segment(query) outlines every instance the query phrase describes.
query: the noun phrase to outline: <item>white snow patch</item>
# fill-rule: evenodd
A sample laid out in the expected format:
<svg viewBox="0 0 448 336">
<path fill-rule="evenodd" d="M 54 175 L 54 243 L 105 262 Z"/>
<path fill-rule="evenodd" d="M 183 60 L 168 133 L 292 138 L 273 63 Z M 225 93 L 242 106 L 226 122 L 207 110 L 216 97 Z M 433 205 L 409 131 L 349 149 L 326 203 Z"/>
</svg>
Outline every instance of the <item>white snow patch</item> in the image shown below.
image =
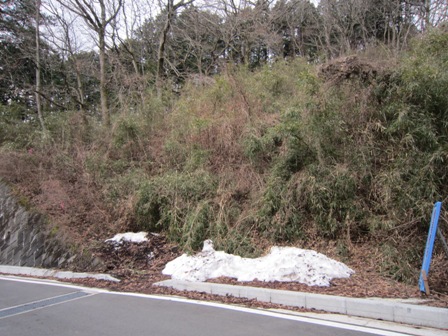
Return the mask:
<svg viewBox="0 0 448 336">
<path fill-rule="evenodd" d="M 140 232 L 136 233 L 130 232 L 126 232 L 128 233 L 123 233 L 117 234 L 112 238 L 105 240 L 105 242 L 119 245 L 123 242 L 140 243 L 144 242 L 148 240 L 146 232 Z"/>
<path fill-rule="evenodd" d="M 253 259 L 228 254 L 222 251 L 215 251 L 211 241 L 207 239 L 204 243 L 203 251 L 193 256 L 183 255 L 168 263 L 162 272 L 166 275 L 171 275 L 173 279 L 202 282 L 208 279 L 224 276 L 234 278 L 239 281 L 246 282 L 256 280 L 268 282 L 276 281 L 285 282 L 297 282 L 312 286 L 329 286 L 332 278 L 347 278 L 355 272 L 345 265 L 313 250 L 307 250 L 291 247 L 272 247 L 268 255 Z"/>
</svg>

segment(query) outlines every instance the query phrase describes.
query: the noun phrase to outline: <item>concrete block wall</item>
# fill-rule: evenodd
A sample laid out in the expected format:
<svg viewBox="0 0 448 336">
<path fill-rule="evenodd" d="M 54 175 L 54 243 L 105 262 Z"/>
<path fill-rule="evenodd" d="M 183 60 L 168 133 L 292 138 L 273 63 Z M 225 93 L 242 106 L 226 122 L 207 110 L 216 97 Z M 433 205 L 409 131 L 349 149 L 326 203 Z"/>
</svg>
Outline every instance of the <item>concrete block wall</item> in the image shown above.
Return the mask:
<svg viewBox="0 0 448 336">
<path fill-rule="evenodd" d="M 65 267 L 75 259 L 75 255 L 67 250 L 59 240 L 48 232 L 43 218 L 40 214 L 29 211 L 19 204 L 12 194 L 8 186 L 0 181 L 0 264 L 19 266 L 42 267 L 46 268 Z"/>
</svg>

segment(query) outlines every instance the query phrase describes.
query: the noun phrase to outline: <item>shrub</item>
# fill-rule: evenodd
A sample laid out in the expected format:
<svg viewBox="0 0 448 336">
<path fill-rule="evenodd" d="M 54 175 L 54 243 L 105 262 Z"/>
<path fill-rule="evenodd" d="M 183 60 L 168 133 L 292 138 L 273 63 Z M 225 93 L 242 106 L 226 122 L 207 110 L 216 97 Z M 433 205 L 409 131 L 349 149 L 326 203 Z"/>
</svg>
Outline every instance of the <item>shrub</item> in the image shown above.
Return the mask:
<svg viewBox="0 0 448 336">
<path fill-rule="evenodd" d="M 160 176 L 150 179 L 138 192 L 138 198 L 135 209 L 137 225 L 143 230 L 153 231 L 158 232 L 163 231 L 167 232 L 170 238 L 190 248 L 198 248 L 199 243 L 206 239 L 206 234 L 210 219 L 212 206 L 207 200 L 213 197 L 216 186 L 213 177 L 205 171 L 197 171 L 192 173 L 186 173 L 170 172 Z"/>
<path fill-rule="evenodd" d="M 28 117 L 28 111 L 25 106 L 13 103 L 12 105 L 0 105 L 0 146 L 7 146 L 11 148 L 20 149 L 28 147 L 33 142 L 35 135 L 35 131 L 39 129 L 40 126 L 36 120 Z"/>
</svg>

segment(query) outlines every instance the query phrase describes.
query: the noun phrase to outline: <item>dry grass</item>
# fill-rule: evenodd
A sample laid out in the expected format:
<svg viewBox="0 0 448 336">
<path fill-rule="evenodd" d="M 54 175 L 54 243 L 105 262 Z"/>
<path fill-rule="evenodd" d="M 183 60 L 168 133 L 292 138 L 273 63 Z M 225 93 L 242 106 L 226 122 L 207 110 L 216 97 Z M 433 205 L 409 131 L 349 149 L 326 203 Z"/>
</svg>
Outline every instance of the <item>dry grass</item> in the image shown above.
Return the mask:
<svg viewBox="0 0 448 336">
<path fill-rule="evenodd" d="M 101 241 L 117 231 L 148 229 L 164 230 L 170 239 L 189 251 L 198 249 L 202 239 L 213 238 L 218 248 L 244 255 L 259 255 L 272 243 L 312 246 L 314 242 L 334 246 L 337 256 L 350 260 L 369 245 L 375 257 L 375 270 L 400 281 L 414 281 L 419 268 L 432 203 L 447 194 L 446 132 L 440 124 L 445 96 L 441 94 L 446 83 L 439 50 L 435 53 L 427 50 L 425 56 L 416 51 L 399 67 L 392 69 L 361 57 L 338 60 L 323 68 L 327 76 L 318 77 L 316 68 L 301 61 L 273 64 L 254 72 L 231 67 L 207 85 L 189 85 L 179 97 L 160 107 L 161 102 L 150 96 L 146 102 L 155 112 L 120 113 L 111 130 L 106 130 L 93 121 L 83 130 L 74 116 L 54 118 L 50 124 L 50 139 L 14 150 L 0 151 L 0 175 L 12 184 L 36 206 L 49 215 L 53 223 L 80 241 Z M 429 85 L 425 76 L 415 64 L 424 57 L 438 87 Z M 443 264 L 437 258 L 437 272 L 443 275 Z M 423 94 L 415 88 L 424 88 L 424 95 L 435 99 L 416 99 Z"/>
</svg>

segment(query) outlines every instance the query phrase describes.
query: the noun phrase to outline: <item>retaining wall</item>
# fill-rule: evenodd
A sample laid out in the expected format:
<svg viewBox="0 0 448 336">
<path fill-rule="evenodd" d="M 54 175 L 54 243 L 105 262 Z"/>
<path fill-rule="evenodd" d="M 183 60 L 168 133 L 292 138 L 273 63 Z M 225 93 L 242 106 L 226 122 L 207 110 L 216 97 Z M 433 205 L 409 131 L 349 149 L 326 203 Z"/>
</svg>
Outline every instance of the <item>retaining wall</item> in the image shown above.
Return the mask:
<svg viewBox="0 0 448 336">
<path fill-rule="evenodd" d="M 19 266 L 41 267 L 48 268 L 62 268 L 66 267 L 76 259 L 75 253 L 68 251 L 57 237 L 49 231 L 43 216 L 20 205 L 12 194 L 9 187 L 0 181 L 0 264 Z"/>
</svg>

